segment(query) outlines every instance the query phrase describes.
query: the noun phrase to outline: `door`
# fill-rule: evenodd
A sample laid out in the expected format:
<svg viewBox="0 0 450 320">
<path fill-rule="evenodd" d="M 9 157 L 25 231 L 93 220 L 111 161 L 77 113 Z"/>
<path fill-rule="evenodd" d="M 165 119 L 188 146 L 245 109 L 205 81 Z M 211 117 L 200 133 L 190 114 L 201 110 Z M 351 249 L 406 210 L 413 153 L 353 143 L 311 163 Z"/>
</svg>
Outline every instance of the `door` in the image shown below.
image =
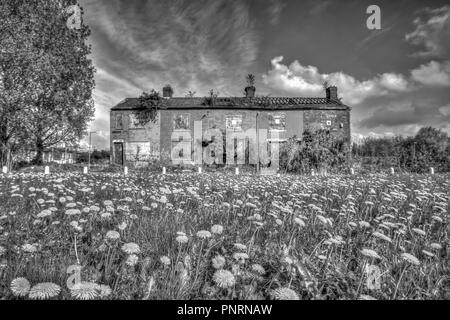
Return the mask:
<svg viewBox="0 0 450 320">
<path fill-rule="evenodd" d="M 114 144 L 114 164 L 121 165 L 125 164 L 124 163 L 124 156 L 123 143 L 121 142 L 117 142 L 115 143 Z"/>
</svg>

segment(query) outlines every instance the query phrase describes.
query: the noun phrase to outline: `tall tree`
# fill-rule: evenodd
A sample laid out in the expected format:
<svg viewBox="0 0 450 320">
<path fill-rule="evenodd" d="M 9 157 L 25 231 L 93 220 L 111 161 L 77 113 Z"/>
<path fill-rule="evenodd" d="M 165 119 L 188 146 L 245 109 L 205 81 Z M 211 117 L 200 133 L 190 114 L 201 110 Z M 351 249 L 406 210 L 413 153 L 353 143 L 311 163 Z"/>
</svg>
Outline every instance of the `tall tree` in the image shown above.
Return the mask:
<svg viewBox="0 0 450 320">
<path fill-rule="evenodd" d="M 94 115 L 94 107 L 92 97 L 92 91 L 94 87 L 94 68 L 88 56 L 92 49 L 85 43 L 91 31 L 81 20 L 79 25 L 72 29 L 68 21 L 76 13 L 66 11 L 70 6 L 76 4 L 76 0 L 53 0 L 49 1 L 37 0 L 22 1 L 18 0 L 1 0 L 2 26 L 1 48 L 5 46 L 0 59 L 7 89 L 4 90 L 5 99 L 8 103 L 1 114 L 9 119 L 8 130 L 12 133 L 11 127 L 18 127 L 20 134 L 13 135 L 15 139 L 25 145 L 33 146 L 37 152 L 34 162 L 38 164 L 42 162 L 43 150 L 61 143 L 74 142 L 82 137 L 86 131 L 88 123 Z"/>
</svg>

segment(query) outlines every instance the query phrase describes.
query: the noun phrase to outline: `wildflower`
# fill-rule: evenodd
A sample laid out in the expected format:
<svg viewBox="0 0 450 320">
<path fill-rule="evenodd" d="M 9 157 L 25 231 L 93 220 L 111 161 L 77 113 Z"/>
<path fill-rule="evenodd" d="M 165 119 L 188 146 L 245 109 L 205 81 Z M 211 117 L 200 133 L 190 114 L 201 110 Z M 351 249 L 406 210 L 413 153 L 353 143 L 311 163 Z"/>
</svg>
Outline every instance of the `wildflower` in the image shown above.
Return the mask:
<svg viewBox="0 0 450 320">
<path fill-rule="evenodd" d="M 278 219 L 275 220 L 275 221 L 278 226 L 279 224 L 279 226 L 283 224 L 282 220 Z"/>
<path fill-rule="evenodd" d="M 234 253 L 233 256 L 234 259 L 241 262 L 245 262 L 245 260 L 249 258 L 248 254 L 240 252 L 236 252 L 238 253 Z"/>
<path fill-rule="evenodd" d="M 75 215 L 81 214 L 81 211 L 78 209 L 69 209 L 65 211 L 65 214 L 70 216 Z"/>
<path fill-rule="evenodd" d="M 121 231 L 125 230 L 127 226 L 127 223 L 126 222 L 122 222 L 118 227 Z"/>
<path fill-rule="evenodd" d="M 251 267 L 253 271 L 259 274 L 259 275 L 263 275 L 267 272 L 265 270 L 261 265 L 257 264 L 253 264 Z"/>
<path fill-rule="evenodd" d="M 375 259 L 381 259 L 381 258 L 376 251 L 369 249 L 362 249 L 361 252 L 364 256 Z"/>
<path fill-rule="evenodd" d="M 213 227 L 212 225 L 211 232 L 214 234 L 218 235 L 222 234 L 223 230 L 223 226 L 219 225 L 214 225 Z"/>
<path fill-rule="evenodd" d="M 0 256 L 2 256 L 6 251 L 6 249 L 2 246 L 0 246 Z"/>
<path fill-rule="evenodd" d="M 166 256 L 164 256 L 160 257 L 160 259 L 161 263 L 165 266 L 169 266 L 171 263 L 171 262 L 170 258 Z"/>
<path fill-rule="evenodd" d="M 125 264 L 131 267 L 134 267 L 137 263 L 139 258 L 138 257 L 138 256 L 134 254 L 130 254 L 132 255 L 129 255 L 125 263 L 127 263 Z"/>
<path fill-rule="evenodd" d="M 98 288 L 99 292 L 99 296 L 100 298 L 104 298 L 108 297 L 111 293 L 112 291 L 110 287 L 111 286 L 105 285 L 99 285 Z"/>
<path fill-rule="evenodd" d="M 417 228 L 414 228 L 411 230 L 418 234 L 424 236 L 426 236 L 426 232 L 422 230 Z"/>
<path fill-rule="evenodd" d="M 52 211 L 47 209 L 45 210 L 44 210 L 37 215 L 38 218 L 42 218 L 50 216 L 52 213 Z"/>
<path fill-rule="evenodd" d="M 61 289 L 59 285 L 52 283 L 46 282 L 48 283 L 40 283 L 32 287 L 29 293 L 29 297 L 32 299 L 38 299 L 42 300 L 51 298 L 55 297 L 60 293 Z"/>
<path fill-rule="evenodd" d="M 432 253 L 426 250 L 422 250 L 422 252 L 426 255 L 430 257 L 435 257 L 435 254 Z"/>
<path fill-rule="evenodd" d="M 299 218 L 295 218 L 294 220 L 294 224 L 295 223 L 301 227 L 305 227 L 306 226 L 305 222 L 301 219 Z"/>
<path fill-rule="evenodd" d="M 27 295 L 29 293 L 30 289 L 30 284 L 28 280 L 24 278 L 15 278 L 11 283 L 11 290 L 14 295 L 18 297 L 23 297 Z"/>
<path fill-rule="evenodd" d="M 284 288 L 279 288 L 272 291 L 272 293 L 273 297 L 277 300 L 300 300 L 300 299 L 297 293 L 294 291 L 292 289 L 283 287 Z"/>
<path fill-rule="evenodd" d="M 244 251 L 248 250 L 247 249 L 247 248 L 244 244 L 236 243 L 235 242 L 234 246 L 237 250 Z"/>
<path fill-rule="evenodd" d="M 317 218 L 325 225 L 329 224 L 328 223 L 328 220 L 323 216 L 321 215 L 317 215 Z"/>
<path fill-rule="evenodd" d="M 369 295 L 360 295 L 358 299 L 359 300 L 377 300 L 377 299 Z"/>
<path fill-rule="evenodd" d="M 122 251 L 123 251 L 128 254 L 139 254 L 140 252 L 140 246 L 135 243 L 127 243 L 122 246 Z"/>
<path fill-rule="evenodd" d="M 185 235 L 178 235 L 175 240 L 180 244 L 184 244 L 188 242 L 189 240 L 187 236 Z"/>
<path fill-rule="evenodd" d="M 412 264 L 417 266 L 420 265 L 420 261 L 414 256 L 410 254 L 406 253 L 402 253 L 401 256 L 403 259 Z"/>
<path fill-rule="evenodd" d="M 117 240 L 121 237 L 120 236 L 119 232 L 113 230 L 106 232 L 106 238 L 109 240 Z"/>
<path fill-rule="evenodd" d="M 70 290 L 72 298 L 73 297 L 80 300 L 91 300 L 97 297 L 98 295 L 99 285 L 95 283 L 87 282 L 78 282 L 80 283 L 76 283 Z"/>
<path fill-rule="evenodd" d="M 212 263 L 214 268 L 217 269 L 222 269 L 225 265 L 226 261 L 224 257 L 220 255 L 218 255 L 212 259 Z"/>
<path fill-rule="evenodd" d="M 372 235 L 375 237 L 380 239 L 391 243 L 392 242 L 391 238 L 379 232 L 374 232 Z"/>
<path fill-rule="evenodd" d="M 31 253 L 35 253 L 37 251 L 37 247 L 35 245 L 29 244 L 24 244 L 23 246 L 22 244 L 22 249 L 24 252 Z"/>
<path fill-rule="evenodd" d="M 436 243 L 432 243 L 430 246 L 431 248 L 437 250 L 441 250 L 442 248 L 442 246 L 440 244 Z"/>
<path fill-rule="evenodd" d="M 213 276 L 213 280 L 219 288 L 230 288 L 234 286 L 235 284 L 235 278 L 233 274 L 229 271 L 221 269 L 216 271 Z"/>
<path fill-rule="evenodd" d="M 196 235 L 198 235 L 196 236 L 202 239 L 206 239 L 211 237 L 211 233 L 210 232 L 205 230 L 200 230 L 202 231 L 198 231 Z"/>
</svg>

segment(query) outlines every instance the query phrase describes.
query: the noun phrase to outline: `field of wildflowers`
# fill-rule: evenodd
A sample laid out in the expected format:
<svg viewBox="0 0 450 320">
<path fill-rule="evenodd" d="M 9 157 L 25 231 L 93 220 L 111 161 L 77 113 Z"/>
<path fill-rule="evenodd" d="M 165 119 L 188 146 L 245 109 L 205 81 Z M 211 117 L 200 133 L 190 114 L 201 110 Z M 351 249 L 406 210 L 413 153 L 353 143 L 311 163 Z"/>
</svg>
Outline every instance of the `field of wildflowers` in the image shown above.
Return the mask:
<svg viewBox="0 0 450 320">
<path fill-rule="evenodd" d="M 85 176 L 77 171 L 46 175 L 39 173 L 16 173 L 0 177 L 0 298 L 5 299 L 327 299 L 450 299 L 449 203 L 450 175 L 404 175 L 330 176 L 326 177 L 233 175 L 224 173 L 143 174 L 130 172 L 126 177 L 121 173 L 93 173 Z"/>
</svg>

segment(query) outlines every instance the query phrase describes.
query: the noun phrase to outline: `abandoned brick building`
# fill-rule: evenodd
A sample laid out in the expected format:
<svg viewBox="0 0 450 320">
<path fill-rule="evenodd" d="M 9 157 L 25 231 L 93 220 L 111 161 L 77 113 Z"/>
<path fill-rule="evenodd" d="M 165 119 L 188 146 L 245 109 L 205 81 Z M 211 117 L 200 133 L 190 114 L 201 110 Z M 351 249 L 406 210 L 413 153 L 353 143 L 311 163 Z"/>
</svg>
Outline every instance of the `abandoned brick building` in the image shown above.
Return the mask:
<svg viewBox="0 0 450 320">
<path fill-rule="evenodd" d="M 111 109 L 110 114 L 111 159 L 114 164 L 131 166 L 155 160 L 171 159 L 171 163 L 178 164 L 175 158 L 179 156 L 178 151 L 174 157 L 173 150 L 178 146 L 186 146 L 185 150 L 195 150 L 195 140 L 210 129 L 219 130 L 223 132 L 234 132 L 267 129 L 267 143 L 282 143 L 293 137 L 301 138 L 306 129 L 322 128 L 328 129 L 335 135 L 345 139 L 350 143 L 351 136 L 350 129 L 350 116 L 351 108 L 341 103 L 338 97 L 337 87 L 332 86 L 325 89 L 324 97 L 296 97 L 292 98 L 278 97 L 255 97 L 255 90 L 246 90 L 246 96 L 237 98 L 216 97 L 213 103 L 205 103 L 206 98 L 188 97 L 172 97 L 173 91 L 170 86 L 163 87 L 164 107 L 159 109 L 157 117 L 155 121 L 145 125 L 137 125 L 135 115 L 139 102 L 139 98 L 130 98 L 126 99 Z M 190 160 L 194 163 L 195 154 L 193 151 L 188 155 L 179 155 L 184 159 Z M 270 137 L 276 132 L 276 140 Z"/>
</svg>

